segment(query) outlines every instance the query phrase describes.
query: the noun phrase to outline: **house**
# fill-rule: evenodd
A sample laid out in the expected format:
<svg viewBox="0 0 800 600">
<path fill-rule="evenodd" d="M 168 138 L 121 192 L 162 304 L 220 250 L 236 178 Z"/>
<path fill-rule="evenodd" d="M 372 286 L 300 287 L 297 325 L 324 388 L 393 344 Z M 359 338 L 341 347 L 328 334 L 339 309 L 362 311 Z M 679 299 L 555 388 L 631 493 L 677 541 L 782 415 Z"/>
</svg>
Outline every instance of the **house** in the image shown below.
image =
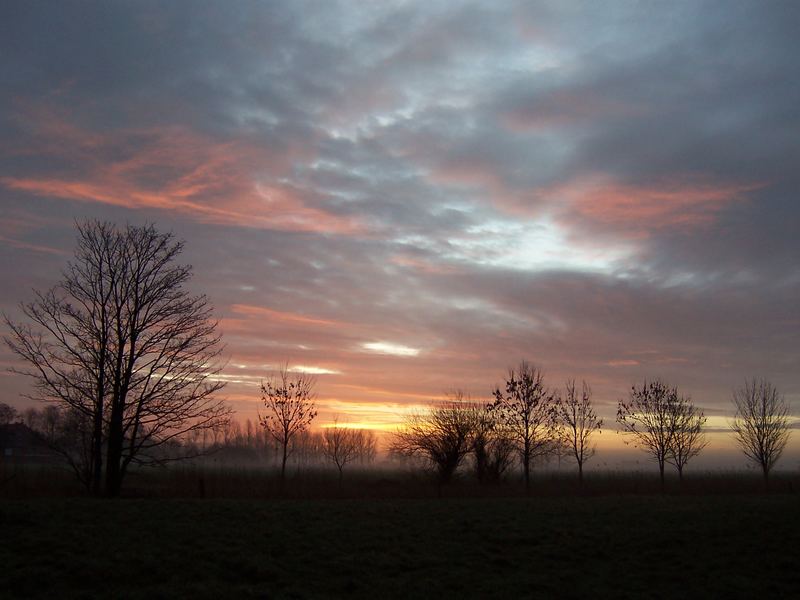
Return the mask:
<svg viewBox="0 0 800 600">
<path fill-rule="evenodd" d="M 22 423 L 11 423 L 4 425 L 0 425 L 0 462 L 12 462 L 18 464 L 51 464 L 60 460 L 60 455 L 52 449 L 41 435 Z"/>
</svg>

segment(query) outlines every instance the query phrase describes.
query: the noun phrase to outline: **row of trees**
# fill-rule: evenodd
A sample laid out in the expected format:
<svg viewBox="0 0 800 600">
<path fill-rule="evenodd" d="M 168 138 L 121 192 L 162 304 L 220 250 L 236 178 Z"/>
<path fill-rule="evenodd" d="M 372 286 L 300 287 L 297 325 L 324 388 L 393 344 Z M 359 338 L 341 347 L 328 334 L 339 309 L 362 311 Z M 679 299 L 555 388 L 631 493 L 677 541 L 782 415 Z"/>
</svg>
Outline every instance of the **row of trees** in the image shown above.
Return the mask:
<svg viewBox="0 0 800 600">
<path fill-rule="evenodd" d="M 293 449 L 293 442 L 307 434 L 308 428 L 317 414 L 315 399 L 316 378 L 304 373 L 291 373 L 286 364 L 276 376 L 261 384 L 262 400 L 265 410 L 264 414 L 259 414 L 259 422 L 266 433 L 280 446 L 281 456 L 280 479 L 284 481 L 286 474 L 287 460 Z M 352 428 L 340 424 L 337 416 L 332 426 L 325 428 L 319 437 L 318 452 L 337 467 L 341 483 L 345 466 L 355 461 L 372 462 L 377 452 L 377 441 L 374 433 L 367 430 Z"/>
<path fill-rule="evenodd" d="M 395 436 L 390 449 L 395 455 L 421 458 L 434 467 L 441 482 L 449 481 L 457 469 L 471 456 L 476 478 L 483 482 L 499 480 L 515 461 L 521 466 L 526 489 L 530 490 L 530 471 L 534 462 L 555 454 L 566 454 L 576 462 L 579 479 L 582 483 L 584 465 L 596 453 L 592 436 L 601 431 L 602 422 L 593 408 L 591 387 L 584 381 L 579 389 L 574 380 L 568 380 L 563 391 L 546 387 L 541 369 L 523 361 L 518 367 L 509 369 L 504 386 L 493 389 L 493 401 L 487 403 L 473 402 L 457 391 L 449 401 L 410 415 Z M 628 398 L 618 401 L 617 420 L 619 432 L 626 435 L 626 442 L 645 450 L 658 465 L 662 487 L 666 463 L 673 465 L 682 479 L 684 468 L 707 444 L 704 429 L 707 419 L 691 399 L 663 381 L 653 380 L 631 388 Z M 733 399 L 736 411 L 731 427 L 739 447 L 762 471 L 766 485 L 771 470 L 785 448 L 789 435 L 788 406 L 772 384 L 764 380 L 751 380 L 734 392 Z"/>
<path fill-rule="evenodd" d="M 593 408 L 591 387 L 584 381 L 579 390 L 574 380 L 568 381 L 563 392 L 546 387 L 541 369 L 524 361 L 509 370 L 504 386 L 493 389 L 494 401 L 487 403 L 473 402 L 457 391 L 448 402 L 408 416 L 405 423 L 396 433 L 390 449 L 393 454 L 408 457 L 420 457 L 434 466 L 441 482 L 448 482 L 467 457 L 471 455 L 476 477 L 483 482 L 498 481 L 516 460 L 521 465 L 526 489 L 530 490 L 530 472 L 535 461 L 564 451 L 575 460 L 581 482 L 584 465 L 596 452 L 590 437 L 600 431 L 603 423 Z"/>
<path fill-rule="evenodd" d="M 225 464 L 247 465 L 282 464 L 283 448 L 267 431 L 248 419 L 244 424 L 231 420 L 214 429 L 195 430 L 184 438 L 160 448 L 162 462 L 190 457 Z M 347 428 L 335 421 L 333 426 L 318 432 L 304 430 L 291 437 L 287 451 L 297 468 L 328 463 L 336 467 L 341 480 L 345 466 L 351 463 L 366 465 L 373 463 L 377 455 L 377 437 L 373 431 Z M 70 412 L 52 404 L 38 408 L 30 407 L 19 413 L 10 406 L 0 402 L 0 425 L 17 422 L 22 422 L 39 436 L 50 448 L 63 456 L 77 471 L 83 462 L 81 456 L 84 449 L 77 427 L 81 421 L 72 417 Z"/>
<path fill-rule="evenodd" d="M 121 228 L 109 223 L 90 221 L 79 225 L 76 253 L 57 285 L 19 307 L 25 322 L 4 318 L 9 334 L 4 340 L 24 366 L 16 371 L 34 380 L 33 398 L 57 403 L 58 411 L 41 416 L 45 427 L 86 485 L 96 493 L 118 496 L 126 471 L 133 464 L 155 464 L 192 455 L 197 440 L 216 436 L 230 424 L 231 409 L 216 394 L 225 386 L 220 374 L 221 342 L 207 297 L 186 291 L 192 275 L 191 266 L 176 264 L 184 244 L 150 226 Z M 493 402 L 475 404 L 458 395 L 450 403 L 410 417 L 391 445 L 395 455 L 422 456 L 436 466 L 443 481 L 449 479 L 468 454 L 472 456 L 480 480 L 498 480 L 515 460 L 521 464 L 526 486 L 530 487 L 530 472 L 533 461 L 565 449 L 574 457 L 581 478 L 584 464 L 595 453 L 591 438 L 603 425 L 592 407 L 590 386 L 569 381 L 563 392 L 546 387 L 540 370 L 525 362 L 510 370 L 504 385 L 493 390 Z M 629 399 L 619 403 L 617 418 L 622 430 L 657 460 L 663 481 L 664 463 L 674 463 L 680 475 L 688 461 L 702 451 L 704 416 L 690 400 L 657 380 L 632 389 Z M 788 440 L 788 406 L 768 382 L 751 381 L 733 397 L 738 411 L 733 428 L 744 453 L 763 468 L 765 480 Z M 313 378 L 283 371 L 261 386 L 265 413 L 258 418 L 263 430 L 280 448 L 281 478 L 285 477 L 287 461 L 297 437 L 305 434 L 316 413 Z M 323 452 L 341 472 L 370 443 L 361 432 L 336 425 L 324 432 Z"/>
<path fill-rule="evenodd" d="M 520 463 L 528 488 L 532 464 L 559 455 L 573 458 L 581 481 L 584 463 L 594 455 L 593 433 L 599 433 L 603 424 L 593 409 L 591 388 L 584 382 L 579 390 L 574 381 L 568 381 L 563 391 L 547 389 L 540 370 L 524 362 L 510 372 L 503 388 L 495 388 L 493 403 L 472 402 L 458 391 L 448 402 L 434 406 L 424 412 L 411 414 L 391 443 L 391 452 L 398 456 L 419 457 L 435 467 L 441 482 L 447 482 L 469 456 L 477 479 L 485 483 L 499 481 L 515 462 Z M 261 416 L 258 424 L 227 421 L 212 429 L 195 429 L 182 439 L 160 446 L 159 460 L 164 461 L 215 453 L 219 459 L 273 461 L 280 464 L 281 479 L 285 478 L 287 458 L 292 455 L 297 466 L 330 462 L 338 468 L 340 482 L 346 466 L 352 462 L 371 463 L 377 454 L 377 441 L 374 432 L 341 426 L 338 421 L 317 433 L 307 428 L 315 416 L 314 379 L 304 374 L 291 374 L 285 369 L 262 386 L 266 414 Z M 674 465 L 681 480 L 685 465 L 707 445 L 703 429 L 707 419 L 688 398 L 679 394 L 677 389 L 657 380 L 631 387 L 628 399 L 619 401 L 617 419 L 622 433 L 630 434 L 630 443 L 645 450 L 657 462 L 663 486 L 665 464 Z M 763 470 L 765 482 L 789 439 L 788 407 L 770 382 L 753 380 L 734 392 L 735 416 L 731 427 L 743 452 Z M 13 408 L 0 402 L 0 425 L 19 419 L 41 434 L 51 447 L 62 453 L 85 482 L 87 473 L 80 471 L 90 465 L 85 422 L 73 409 L 49 405 L 41 409 L 29 408 L 19 416 Z"/>
</svg>

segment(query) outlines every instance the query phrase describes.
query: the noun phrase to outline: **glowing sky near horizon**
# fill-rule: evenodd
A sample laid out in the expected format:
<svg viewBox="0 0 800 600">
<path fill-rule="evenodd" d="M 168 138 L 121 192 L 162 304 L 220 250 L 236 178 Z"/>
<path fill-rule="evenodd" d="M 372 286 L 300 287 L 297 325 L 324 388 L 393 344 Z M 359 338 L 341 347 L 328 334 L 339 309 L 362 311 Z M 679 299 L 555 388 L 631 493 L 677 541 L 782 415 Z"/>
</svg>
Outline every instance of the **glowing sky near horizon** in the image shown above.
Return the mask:
<svg viewBox="0 0 800 600">
<path fill-rule="evenodd" d="M 338 417 L 354 425 L 389 430 L 409 411 L 460 387 L 476 398 L 487 398 L 508 367 L 524 358 L 541 366 L 552 386 L 569 377 L 589 380 L 607 425 L 613 422 L 616 400 L 645 377 L 661 376 L 688 393 L 723 430 L 732 390 L 746 376 L 768 376 L 800 414 L 800 111 L 799 4 L 792 2 L 678 2 L 661 4 L 532 2 L 36 3 L 11 1 L 0 5 L 0 306 L 13 317 L 16 303 L 53 284 L 73 251 L 75 219 L 98 218 L 123 223 L 153 222 L 187 241 L 184 259 L 195 267 L 194 287 L 213 301 L 226 345 L 225 392 L 242 419 L 255 417 L 260 381 L 282 365 L 316 376 L 321 426 Z M 16 362 L 4 346 L 0 351 L 0 401 L 23 407 L 29 382 L 5 370 Z M 800 462 L 800 446 L 795 438 L 788 461 Z"/>
</svg>

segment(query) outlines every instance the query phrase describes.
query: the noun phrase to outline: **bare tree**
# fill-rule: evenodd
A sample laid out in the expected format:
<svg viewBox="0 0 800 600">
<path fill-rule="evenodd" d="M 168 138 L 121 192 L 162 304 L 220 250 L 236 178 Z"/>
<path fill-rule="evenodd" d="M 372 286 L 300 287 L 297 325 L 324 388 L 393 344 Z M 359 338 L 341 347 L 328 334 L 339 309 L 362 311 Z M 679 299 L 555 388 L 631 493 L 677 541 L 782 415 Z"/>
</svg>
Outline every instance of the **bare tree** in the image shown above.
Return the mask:
<svg viewBox="0 0 800 600">
<path fill-rule="evenodd" d="M 306 429 L 294 435 L 289 445 L 288 454 L 295 464 L 298 470 L 310 466 L 317 466 L 326 459 L 323 452 L 324 441 L 324 437 L 322 433 Z"/>
<path fill-rule="evenodd" d="M 34 301 L 20 306 L 31 325 L 19 325 L 5 318 L 12 335 L 5 339 L 10 348 L 28 364 L 28 369 L 17 371 L 34 378 L 37 398 L 56 401 L 86 419 L 90 437 L 87 469 L 94 489 L 98 493 L 105 459 L 105 492 L 112 497 L 118 495 L 129 465 L 162 463 L 165 459 L 159 448 L 184 437 L 191 430 L 213 428 L 230 417 L 230 409 L 214 395 L 225 385 L 218 379 L 221 344 L 209 302 L 204 295 L 192 296 L 185 288 L 192 276 L 191 266 L 175 264 L 184 247 L 171 233 L 161 234 L 152 226 L 119 228 L 112 224 L 91 221 L 78 226 L 78 242 L 74 261 L 69 263 L 61 282 L 46 293 L 37 293 Z"/>
<path fill-rule="evenodd" d="M 703 427 L 707 420 L 702 411 L 694 405 L 689 397 L 679 396 L 673 406 L 674 416 L 674 429 L 667 460 L 677 468 L 680 482 L 682 480 L 683 470 L 690 459 L 698 455 L 707 444 L 703 430 Z"/>
<path fill-rule="evenodd" d="M 574 379 L 566 382 L 565 396 L 556 398 L 555 405 L 559 427 L 558 431 L 561 444 L 567 448 L 576 461 L 578 467 L 579 483 L 583 483 L 583 466 L 585 462 L 593 457 L 595 453 L 595 448 L 590 439 L 593 433 L 601 431 L 602 420 L 597 417 L 591 400 L 592 392 L 589 385 L 583 380 L 581 394 L 577 392 Z"/>
<path fill-rule="evenodd" d="M 678 401 L 678 390 L 659 380 L 654 380 L 649 382 L 645 381 L 641 387 L 633 386 L 627 400 L 619 399 L 616 421 L 620 424 L 623 433 L 632 434 L 634 445 L 648 452 L 659 466 L 660 479 L 662 490 L 664 486 L 664 466 L 670 454 L 677 424 L 675 406 Z"/>
<path fill-rule="evenodd" d="M 364 435 L 362 430 L 339 425 L 338 417 L 335 417 L 333 425 L 324 429 L 322 450 L 325 457 L 335 464 L 338 470 L 340 486 L 343 478 L 343 469 L 349 463 L 359 458 L 364 445 Z"/>
<path fill-rule="evenodd" d="M 0 403 L 0 425 L 4 425 L 12 423 L 17 419 L 18 415 L 16 409 L 9 405 L 4 403 Z"/>
<path fill-rule="evenodd" d="M 509 368 L 504 391 L 497 387 L 493 392 L 494 397 L 493 410 L 497 413 L 499 422 L 506 426 L 513 437 L 523 468 L 526 492 L 530 492 L 530 469 L 533 460 L 547 454 L 552 447 L 552 442 L 555 437 L 555 415 L 553 407 L 553 394 L 544 384 L 542 370 L 522 360 L 517 368 Z"/>
<path fill-rule="evenodd" d="M 474 456 L 475 474 L 480 483 L 494 483 L 500 480 L 513 463 L 514 459 L 515 445 L 511 433 L 506 426 L 498 421 L 496 411 L 492 410 L 492 405 L 476 404 L 471 409 L 474 414 L 474 429 L 472 451 Z"/>
<path fill-rule="evenodd" d="M 361 434 L 359 438 L 358 459 L 361 464 L 370 464 L 375 461 L 377 454 L 377 438 L 374 431 L 366 429 L 359 430 Z"/>
<path fill-rule="evenodd" d="M 389 449 L 393 454 L 409 457 L 417 456 L 423 458 L 436 469 L 440 483 L 448 483 L 456 471 L 472 448 L 472 440 L 474 429 L 474 415 L 462 392 L 456 391 L 450 400 L 442 404 L 430 407 L 427 411 L 408 415 L 403 426 L 396 433 Z"/>
<path fill-rule="evenodd" d="M 737 442 L 744 454 L 761 468 L 766 488 L 768 485 L 770 472 L 781 455 L 788 441 L 789 435 L 789 406 L 771 382 L 764 379 L 745 380 L 744 386 L 733 391 L 733 401 L 736 411 L 731 427 Z"/>
<path fill-rule="evenodd" d="M 266 410 L 266 415 L 259 415 L 260 424 L 281 447 L 282 452 L 280 478 L 284 482 L 291 441 L 296 435 L 306 430 L 317 414 L 314 389 L 316 381 L 313 377 L 303 373 L 293 374 L 288 369 L 288 365 L 284 365 L 276 376 L 261 385 L 262 397 Z"/>
</svg>

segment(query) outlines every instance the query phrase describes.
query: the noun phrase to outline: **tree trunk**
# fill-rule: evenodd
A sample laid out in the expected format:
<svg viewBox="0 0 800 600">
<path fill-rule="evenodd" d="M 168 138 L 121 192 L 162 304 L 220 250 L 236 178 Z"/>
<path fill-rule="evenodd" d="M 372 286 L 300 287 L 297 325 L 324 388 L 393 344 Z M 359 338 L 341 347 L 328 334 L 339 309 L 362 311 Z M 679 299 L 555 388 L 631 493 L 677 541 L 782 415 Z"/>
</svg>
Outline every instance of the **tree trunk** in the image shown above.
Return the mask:
<svg viewBox="0 0 800 600">
<path fill-rule="evenodd" d="M 101 399 L 95 409 L 93 430 L 92 467 L 92 476 L 91 487 L 93 495 L 98 496 L 101 494 L 102 479 L 102 468 L 103 464 L 102 457 L 102 419 L 103 405 Z"/>
<path fill-rule="evenodd" d="M 526 495 L 530 495 L 530 457 L 528 456 L 523 457 L 523 462 L 524 478 Z"/>
<path fill-rule="evenodd" d="M 107 333 L 104 329 L 101 339 L 97 360 L 98 366 L 96 397 L 94 409 L 92 463 L 92 493 L 96 496 L 101 495 L 103 462 L 102 457 L 103 418 L 105 407 L 106 384 L 105 359 L 108 349 Z M 105 302 L 101 308 L 101 323 L 104 328 L 106 326 Z"/>
<path fill-rule="evenodd" d="M 581 488 L 583 485 L 583 475 L 582 462 L 579 461 L 578 464 L 579 485 Z"/>
<path fill-rule="evenodd" d="M 665 490 L 665 475 L 664 470 L 665 468 L 664 463 L 661 459 L 659 462 L 660 481 L 660 485 L 661 491 L 663 494 Z"/>
<path fill-rule="evenodd" d="M 284 441 L 283 446 L 282 458 L 280 478 L 281 482 L 285 482 L 285 475 L 288 453 L 288 441 Z"/>
<path fill-rule="evenodd" d="M 108 449 L 106 459 L 106 495 L 110 497 L 116 497 L 119 495 L 121 486 L 121 465 L 123 442 L 123 412 L 119 402 L 112 402 L 112 408 L 109 428 Z"/>
<path fill-rule="evenodd" d="M 767 492 L 769 491 L 769 469 L 766 465 L 762 465 L 763 476 L 764 482 L 764 491 Z"/>
<path fill-rule="evenodd" d="M 119 497 L 121 490 L 121 476 L 119 468 L 113 468 L 113 463 L 109 461 L 106 472 L 106 497 L 113 498 Z"/>
</svg>

